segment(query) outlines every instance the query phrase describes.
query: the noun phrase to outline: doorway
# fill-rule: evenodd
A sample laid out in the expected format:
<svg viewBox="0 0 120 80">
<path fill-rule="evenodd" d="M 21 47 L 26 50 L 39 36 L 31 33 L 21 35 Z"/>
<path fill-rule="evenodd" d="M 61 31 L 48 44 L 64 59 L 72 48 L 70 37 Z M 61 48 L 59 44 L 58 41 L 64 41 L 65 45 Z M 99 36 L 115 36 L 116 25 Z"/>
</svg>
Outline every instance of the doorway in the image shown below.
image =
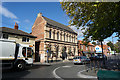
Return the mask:
<svg viewBox="0 0 120 80">
<path fill-rule="evenodd" d="M 40 62 L 40 58 L 39 51 L 40 41 L 36 42 L 35 43 L 35 62 Z"/>
</svg>

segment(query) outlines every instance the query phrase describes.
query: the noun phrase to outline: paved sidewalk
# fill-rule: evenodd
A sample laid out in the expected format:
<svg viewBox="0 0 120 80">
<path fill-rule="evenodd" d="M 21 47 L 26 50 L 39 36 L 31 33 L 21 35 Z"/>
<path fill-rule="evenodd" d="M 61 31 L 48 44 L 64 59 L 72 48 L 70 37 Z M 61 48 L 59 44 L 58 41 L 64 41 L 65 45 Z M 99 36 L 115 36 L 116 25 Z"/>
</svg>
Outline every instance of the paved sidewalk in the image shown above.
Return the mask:
<svg viewBox="0 0 120 80">
<path fill-rule="evenodd" d="M 80 71 L 79 70 L 78 75 L 79 77 L 88 79 L 97 80 L 97 72 L 96 72 L 93 70 L 88 70 L 90 71 L 84 70 Z"/>
</svg>

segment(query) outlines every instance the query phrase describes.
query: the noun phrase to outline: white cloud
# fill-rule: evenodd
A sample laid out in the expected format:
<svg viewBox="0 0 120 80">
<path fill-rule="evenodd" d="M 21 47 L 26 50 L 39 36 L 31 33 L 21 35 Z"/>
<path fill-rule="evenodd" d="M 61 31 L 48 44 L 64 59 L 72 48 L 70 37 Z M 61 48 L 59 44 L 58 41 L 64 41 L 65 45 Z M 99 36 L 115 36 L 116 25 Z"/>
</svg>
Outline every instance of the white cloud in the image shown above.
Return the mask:
<svg viewBox="0 0 120 80">
<path fill-rule="evenodd" d="M 6 8 L 1 5 L 0 6 L 0 14 L 8 18 L 14 19 L 18 19 L 18 18 L 15 14 L 11 12 Z"/>
<path fill-rule="evenodd" d="M 20 21 L 16 20 L 12 20 L 15 21 L 13 22 L 20 23 Z"/>
<path fill-rule="evenodd" d="M 78 30 L 77 27 L 73 26 L 70 26 L 70 28 L 74 30 L 78 35 L 78 37 L 77 35 L 78 40 L 82 40 L 83 38 L 83 33 L 81 33 L 85 31 L 80 29 L 82 29 L 82 28 L 81 26 Z"/>
<path fill-rule="evenodd" d="M 23 20 L 25 21 L 23 22 L 30 23 L 30 20 L 26 19 L 27 20 Z"/>
</svg>

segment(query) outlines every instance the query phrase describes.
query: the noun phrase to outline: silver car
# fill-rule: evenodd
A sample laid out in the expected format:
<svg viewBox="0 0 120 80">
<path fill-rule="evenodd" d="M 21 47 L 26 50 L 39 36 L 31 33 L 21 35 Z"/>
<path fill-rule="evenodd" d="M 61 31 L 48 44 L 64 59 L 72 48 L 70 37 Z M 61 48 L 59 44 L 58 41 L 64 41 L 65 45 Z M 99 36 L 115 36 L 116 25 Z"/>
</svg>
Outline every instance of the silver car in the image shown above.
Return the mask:
<svg viewBox="0 0 120 80">
<path fill-rule="evenodd" d="M 90 62 L 90 58 L 89 60 L 86 56 L 77 56 L 73 58 L 73 63 L 76 64 L 80 64 L 81 62 L 81 64 L 85 63 L 89 63 Z"/>
</svg>

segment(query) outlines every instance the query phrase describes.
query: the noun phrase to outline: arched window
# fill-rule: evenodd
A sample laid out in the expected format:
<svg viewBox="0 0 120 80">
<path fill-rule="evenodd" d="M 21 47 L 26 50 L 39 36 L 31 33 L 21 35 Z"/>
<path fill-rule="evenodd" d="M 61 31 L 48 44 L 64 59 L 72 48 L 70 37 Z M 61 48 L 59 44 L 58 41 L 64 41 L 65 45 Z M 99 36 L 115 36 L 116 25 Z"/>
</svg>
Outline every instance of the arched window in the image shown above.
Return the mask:
<svg viewBox="0 0 120 80">
<path fill-rule="evenodd" d="M 53 35 L 53 39 L 55 39 L 55 31 L 54 29 Z"/>
<path fill-rule="evenodd" d="M 57 32 L 57 40 L 59 40 L 59 32 Z"/>
<path fill-rule="evenodd" d="M 65 32 L 64 34 L 64 42 L 65 40 Z"/>
<path fill-rule="evenodd" d="M 49 38 L 51 38 L 51 30 L 50 28 L 49 34 Z"/>
</svg>

